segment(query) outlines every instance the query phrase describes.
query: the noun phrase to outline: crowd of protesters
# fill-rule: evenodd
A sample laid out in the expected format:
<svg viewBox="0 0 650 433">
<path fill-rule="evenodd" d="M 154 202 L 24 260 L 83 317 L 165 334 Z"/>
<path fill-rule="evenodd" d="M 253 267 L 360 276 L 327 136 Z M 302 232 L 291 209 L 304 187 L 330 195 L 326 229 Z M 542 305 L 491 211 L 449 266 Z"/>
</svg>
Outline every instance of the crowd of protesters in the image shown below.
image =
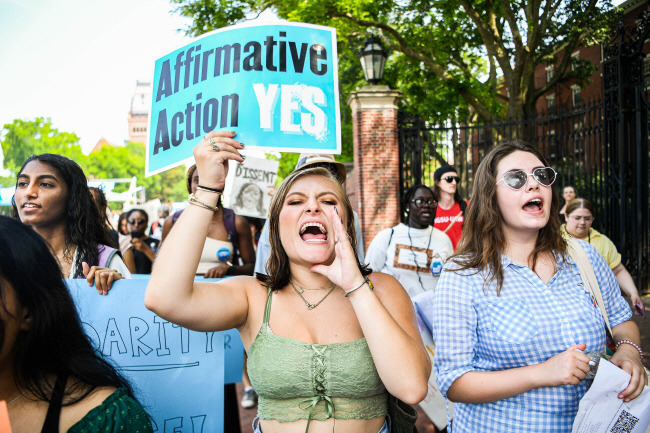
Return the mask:
<svg viewBox="0 0 650 433">
<path fill-rule="evenodd" d="M 243 162 L 242 146 L 230 132 L 212 132 L 193 150 L 196 163 L 187 172 L 188 206 L 174 214 L 166 203 L 150 225 L 148 212 L 136 207 L 122 213 L 114 229 L 106 213 L 108 205 L 102 190 L 89 188 L 84 173 L 75 162 L 54 154 L 30 156 L 17 175 L 12 219 L 0 218 L 1 230 L 12 230 L 12 238 L 3 236 L 0 253 L 14 258 L 0 263 L 0 292 L 4 309 L 0 316 L 2 367 L 0 398 L 7 401 L 10 418 L 17 431 L 31 431 L 57 422 L 68 431 L 100 431 L 87 427 L 84 415 L 94 407 L 106 407 L 105 417 L 114 419 L 114 426 L 101 431 L 151 431 L 151 427 L 128 382 L 103 358 L 80 342 L 81 326 L 68 297 L 60 295 L 52 317 L 42 317 L 43 291 L 66 292 L 60 278 L 83 278 L 102 295 L 108 294 L 114 281 L 137 274 L 151 274 L 145 296 L 145 306 L 168 321 L 199 332 L 238 329 L 245 348 L 243 408 L 258 407 L 254 432 L 319 431 L 388 433 L 401 419 L 389 416 L 395 398 L 414 406 L 426 397 L 431 364 L 420 337 L 412 301 L 423 296 L 431 298 L 431 321 L 436 349 L 433 366 L 441 394 L 457 404 L 447 422 L 454 432 L 535 431 L 570 432 L 582 396 L 590 388 L 588 352 L 603 353 L 608 336 L 616 347 L 610 360 L 632 376 L 619 398 L 629 401 L 640 395 L 646 383 L 639 333 L 621 289 L 645 319 L 643 302 L 612 241 L 591 227 L 595 215 L 593 205 L 572 186 L 564 187 L 562 205 L 552 190 L 557 175 L 537 149 L 519 140 L 503 141 L 485 157 L 474 174 L 471 201 L 461 196 L 461 178 L 455 166 L 443 165 L 435 171 L 433 185 L 412 185 L 401 199 L 400 223 L 378 232 L 365 252 L 359 220 L 345 192 L 346 167 L 329 155 L 301 155 L 295 169 L 274 193 L 267 219 L 247 218 L 223 207 L 221 199 L 229 160 Z M 46 356 L 35 371 L 23 371 L 23 356 L 38 356 L 36 345 L 44 338 L 58 341 L 71 334 L 71 342 L 60 349 L 80 352 L 70 363 L 85 363 L 87 368 L 49 368 Z M 598 280 L 612 335 L 606 335 L 604 320 L 581 278 L 581 266 L 591 266 Z M 40 335 L 32 324 L 37 322 L 53 329 Z M 586 264 L 576 260 L 575 247 L 586 253 Z M 67 334 L 55 320 L 65 314 Z M 16 355 L 12 348 L 19 344 L 31 348 Z M 35 273 L 27 268 L 37 265 L 44 270 Z"/>
</svg>

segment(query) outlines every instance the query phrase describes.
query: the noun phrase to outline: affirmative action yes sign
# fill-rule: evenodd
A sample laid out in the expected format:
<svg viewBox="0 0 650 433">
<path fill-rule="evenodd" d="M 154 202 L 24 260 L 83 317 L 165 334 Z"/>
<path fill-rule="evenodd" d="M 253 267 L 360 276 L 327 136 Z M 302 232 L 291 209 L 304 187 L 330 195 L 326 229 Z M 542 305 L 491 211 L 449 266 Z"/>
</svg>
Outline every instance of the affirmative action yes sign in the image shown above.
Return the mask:
<svg viewBox="0 0 650 433">
<path fill-rule="evenodd" d="M 157 60 L 155 64 L 146 174 L 150 175 L 181 164 L 192 158 L 192 149 L 206 133 L 215 130 L 231 130 L 237 133 L 235 138 L 250 148 L 295 152 L 340 153 L 341 146 L 339 116 L 338 73 L 335 29 L 327 27 L 281 21 L 276 24 L 257 25 L 250 23 L 224 28 L 205 35 Z"/>
</svg>

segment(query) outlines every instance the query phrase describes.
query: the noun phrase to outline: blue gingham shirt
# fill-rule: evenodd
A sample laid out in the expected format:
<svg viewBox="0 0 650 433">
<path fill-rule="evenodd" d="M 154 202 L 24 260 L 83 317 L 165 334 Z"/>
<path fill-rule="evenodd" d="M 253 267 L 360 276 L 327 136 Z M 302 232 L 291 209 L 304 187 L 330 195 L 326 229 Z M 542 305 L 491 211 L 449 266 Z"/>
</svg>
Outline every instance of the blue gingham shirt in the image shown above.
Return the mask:
<svg viewBox="0 0 650 433">
<path fill-rule="evenodd" d="M 475 270 L 451 271 L 455 266 L 453 259 L 446 264 L 434 295 L 433 336 L 436 344 L 434 367 L 440 391 L 445 397 L 452 383 L 466 372 L 502 370 L 538 364 L 576 344 L 587 343 L 587 351 L 603 352 L 605 344 L 605 322 L 599 309 L 595 306 L 587 289 L 583 285 L 577 265 L 567 256 L 566 261 L 556 253 L 557 271 L 546 285 L 529 267 L 519 265 L 502 255 L 504 280 L 500 296 L 496 296 L 496 281 L 484 290 L 484 272 L 475 274 Z M 592 382 L 584 379 L 580 384 L 538 388 L 503 400 L 484 404 L 457 403 L 454 407 L 453 432 L 570 432 L 580 401 Z M 632 312 L 622 296 L 616 279 L 605 261 L 591 245 L 581 241 L 597 276 L 612 328 L 631 318 Z"/>
</svg>

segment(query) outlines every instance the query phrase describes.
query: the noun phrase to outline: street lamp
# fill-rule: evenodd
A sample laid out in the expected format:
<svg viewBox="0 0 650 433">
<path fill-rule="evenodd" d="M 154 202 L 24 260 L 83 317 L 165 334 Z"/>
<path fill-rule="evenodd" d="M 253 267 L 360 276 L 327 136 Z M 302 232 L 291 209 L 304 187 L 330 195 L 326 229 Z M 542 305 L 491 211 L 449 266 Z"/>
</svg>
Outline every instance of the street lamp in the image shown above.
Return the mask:
<svg viewBox="0 0 650 433">
<path fill-rule="evenodd" d="M 366 38 L 363 49 L 360 56 L 360 59 L 365 79 L 369 83 L 375 85 L 379 83 L 383 76 L 384 68 L 387 57 L 387 53 L 380 39 L 373 35 L 373 36 Z"/>
</svg>

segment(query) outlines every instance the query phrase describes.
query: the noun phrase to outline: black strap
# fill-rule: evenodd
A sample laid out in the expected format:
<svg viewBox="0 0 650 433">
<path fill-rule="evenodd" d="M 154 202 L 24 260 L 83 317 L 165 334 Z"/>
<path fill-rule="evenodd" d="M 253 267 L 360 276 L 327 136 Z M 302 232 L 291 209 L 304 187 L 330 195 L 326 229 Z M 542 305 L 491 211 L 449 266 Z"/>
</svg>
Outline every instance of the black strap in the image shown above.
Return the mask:
<svg viewBox="0 0 650 433">
<path fill-rule="evenodd" d="M 67 376 L 58 376 L 53 390 L 45 421 L 41 433 L 59 433 L 59 423 L 60 415 L 65 388 L 67 380 Z"/>
</svg>

